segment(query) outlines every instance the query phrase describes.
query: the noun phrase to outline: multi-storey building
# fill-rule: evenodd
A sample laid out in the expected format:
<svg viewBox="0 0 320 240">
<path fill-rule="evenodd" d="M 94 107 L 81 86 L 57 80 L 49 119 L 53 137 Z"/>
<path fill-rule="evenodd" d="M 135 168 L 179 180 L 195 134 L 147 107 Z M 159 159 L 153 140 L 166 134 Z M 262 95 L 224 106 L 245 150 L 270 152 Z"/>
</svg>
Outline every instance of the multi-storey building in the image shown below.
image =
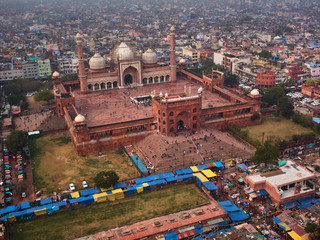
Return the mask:
<svg viewBox="0 0 320 240">
<path fill-rule="evenodd" d="M 42 77 L 46 77 L 51 76 L 52 73 L 51 68 L 50 59 L 43 59 L 45 60 L 38 59 L 37 64 L 38 62 L 38 66 L 39 76 Z"/>
<path fill-rule="evenodd" d="M 72 73 L 77 73 L 78 59 L 67 56 L 68 57 L 59 58 L 58 61 L 59 68 L 60 72 L 61 73 L 65 75 L 74 74 Z"/>
</svg>

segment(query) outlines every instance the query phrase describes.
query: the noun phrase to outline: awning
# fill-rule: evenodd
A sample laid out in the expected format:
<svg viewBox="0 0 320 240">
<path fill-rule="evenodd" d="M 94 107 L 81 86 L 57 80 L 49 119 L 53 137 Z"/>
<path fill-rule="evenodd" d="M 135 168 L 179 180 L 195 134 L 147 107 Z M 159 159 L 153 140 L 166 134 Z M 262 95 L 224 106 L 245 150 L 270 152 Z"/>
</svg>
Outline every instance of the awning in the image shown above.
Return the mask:
<svg viewBox="0 0 320 240">
<path fill-rule="evenodd" d="M 249 168 L 243 163 L 239 164 L 237 164 L 238 167 L 243 170 L 247 168 Z"/>
<path fill-rule="evenodd" d="M 201 170 L 202 173 L 208 178 L 212 178 L 217 176 L 217 174 L 213 172 L 209 169 L 204 169 L 206 170 Z"/>
<path fill-rule="evenodd" d="M 215 163 L 218 168 L 222 168 L 224 165 L 219 161 L 220 162 L 215 162 Z"/>
<path fill-rule="evenodd" d="M 237 180 L 240 182 L 244 182 L 245 179 L 242 177 Z"/>
<path fill-rule="evenodd" d="M 296 232 L 292 231 L 291 231 L 287 233 L 289 234 L 287 235 L 289 235 L 293 238 L 291 239 L 298 240 L 303 240 L 303 238 L 299 236 Z"/>
</svg>

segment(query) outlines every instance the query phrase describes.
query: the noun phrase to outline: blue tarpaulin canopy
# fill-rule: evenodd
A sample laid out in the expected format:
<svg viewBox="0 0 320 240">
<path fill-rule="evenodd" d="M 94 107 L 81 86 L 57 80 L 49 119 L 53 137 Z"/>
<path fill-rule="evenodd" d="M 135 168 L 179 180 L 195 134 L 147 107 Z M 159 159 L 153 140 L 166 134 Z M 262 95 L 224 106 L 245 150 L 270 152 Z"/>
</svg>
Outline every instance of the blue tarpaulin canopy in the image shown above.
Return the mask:
<svg viewBox="0 0 320 240">
<path fill-rule="evenodd" d="M 50 198 L 45 198 L 40 200 L 40 205 L 44 205 L 52 203 L 52 199 L 49 197 Z"/>
<path fill-rule="evenodd" d="M 3 209 L 0 209 L 0 214 L 6 214 L 12 212 L 14 212 L 16 208 L 14 205 L 13 206 L 9 206 Z"/>
<path fill-rule="evenodd" d="M 80 196 L 87 196 L 92 195 L 98 193 L 102 192 L 101 191 L 100 188 L 94 188 L 92 189 L 87 189 L 79 192 L 80 194 Z"/>
<path fill-rule="evenodd" d="M 166 172 L 168 173 L 164 173 L 153 175 L 148 176 L 143 178 L 135 179 L 135 183 L 138 184 L 140 184 L 153 181 L 161 179 L 169 178 L 170 177 L 174 177 L 174 174 L 171 172 Z"/>
<path fill-rule="evenodd" d="M 305 204 L 313 202 L 315 199 L 314 197 L 308 197 L 306 198 L 302 198 L 304 199 L 296 200 L 301 204 Z"/>
<path fill-rule="evenodd" d="M 30 202 L 24 202 L 20 204 L 21 209 L 26 209 L 30 208 Z"/>
<path fill-rule="evenodd" d="M 279 218 L 275 217 L 271 219 L 273 220 L 273 221 L 278 224 L 282 222 Z"/>
<path fill-rule="evenodd" d="M 170 233 L 166 233 L 164 234 L 165 240 L 178 240 L 178 237 L 176 232 L 168 232 Z"/>
<path fill-rule="evenodd" d="M 206 181 L 208 182 L 203 182 L 203 185 L 210 191 L 217 190 L 218 189 L 216 185 L 212 182 L 210 181 Z"/>
<path fill-rule="evenodd" d="M 139 171 L 142 172 L 148 172 L 148 170 L 138 156 L 132 156 L 130 157 L 136 166 L 137 168 L 138 166 Z"/>
<path fill-rule="evenodd" d="M 185 169 L 176 170 L 176 174 L 179 175 L 190 174 L 194 172 L 189 168 L 185 168 Z"/>
<path fill-rule="evenodd" d="M 121 182 L 119 183 L 118 183 L 112 187 L 115 189 L 126 188 L 127 186 L 125 182 Z"/>
<path fill-rule="evenodd" d="M 215 163 L 218 168 L 222 168 L 224 165 L 219 161 L 217 162 L 215 162 Z"/>
<path fill-rule="evenodd" d="M 269 195 L 266 191 L 265 189 L 261 189 L 258 191 L 256 191 L 257 197 L 259 197 Z"/>
<path fill-rule="evenodd" d="M 156 180 L 151 182 L 148 182 L 149 187 L 150 186 L 159 185 L 166 182 L 165 180 L 161 179 L 160 180 Z"/>
<path fill-rule="evenodd" d="M 197 166 L 197 167 L 199 171 L 204 170 L 209 168 L 204 164 L 200 165 Z"/>
<path fill-rule="evenodd" d="M 248 215 L 229 200 L 225 200 L 227 201 L 222 201 L 217 203 L 228 213 L 228 215 L 233 222 L 242 221 L 248 219 L 249 217 Z"/>
<path fill-rule="evenodd" d="M 304 209 L 312 206 L 312 203 L 307 203 L 309 204 L 306 204 L 298 206 L 298 209 Z"/>
<path fill-rule="evenodd" d="M 240 211 L 234 212 L 228 212 L 228 214 L 230 218 L 233 222 L 241 221 L 245 220 L 249 218 L 249 216 L 241 210 Z"/>
<path fill-rule="evenodd" d="M 298 205 L 300 205 L 299 202 L 298 202 L 294 200 L 295 201 L 292 201 L 288 203 L 283 204 L 284 206 L 288 208 L 292 208 Z"/>
<path fill-rule="evenodd" d="M 243 163 L 239 163 L 241 164 L 237 164 L 238 167 L 243 170 L 247 168 L 249 168 Z"/>
</svg>

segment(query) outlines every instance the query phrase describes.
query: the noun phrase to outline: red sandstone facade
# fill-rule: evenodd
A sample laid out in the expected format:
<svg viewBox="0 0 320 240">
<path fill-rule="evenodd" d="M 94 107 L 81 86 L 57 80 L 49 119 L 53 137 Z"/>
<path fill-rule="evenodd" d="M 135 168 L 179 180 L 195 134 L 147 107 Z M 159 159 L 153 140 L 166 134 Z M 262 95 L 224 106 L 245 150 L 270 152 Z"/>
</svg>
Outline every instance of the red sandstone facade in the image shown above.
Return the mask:
<svg viewBox="0 0 320 240">
<path fill-rule="evenodd" d="M 259 88 L 270 88 L 275 86 L 275 84 L 276 74 L 272 72 L 261 72 L 257 74 L 257 79 L 256 84 L 258 87 Z"/>
<path fill-rule="evenodd" d="M 303 84 L 301 89 L 301 93 L 309 97 L 316 99 L 320 99 L 320 92 L 319 83 L 317 82 L 312 85 L 309 85 Z"/>
<path fill-rule="evenodd" d="M 174 32 L 173 27 L 168 38 L 170 42 L 170 65 L 165 67 L 157 66 L 153 61 L 153 55 L 149 52 L 142 61 L 136 58 L 127 58 L 131 54 L 126 44 L 121 50 L 121 44 L 116 53 L 117 69 L 113 72 L 106 72 L 104 63 L 99 55 L 95 55 L 90 61 L 90 70 L 84 70 L 82 47 L 82 42 L 80 36 L 76 36 L 79 54 L 79 69 L 78 73 L 79 81 L 71 82 L 54 81 L 54 90 L 57 110 L 59 114 L 65 118 L 73 143 L 79 155 L 95 152 L 101 152 L 108 149 L 118 148 L 122 145 L 129 145 L 141 140 L 150 134 L 172 135 L 182 130 L 199 131 L 200 127 L 210 127 L 218 129 L 225 129 L 229 125 L 235 124 L 241 126 L 258 123 L 260 119 L 253 122 L 250 117 L 256 113 L 260 113 L 260 102 L 252 98 L 243 96 L 223 87 L 223 73 L 214 70 L 210 75 L 200 77 L 196 76 L 176 66 Z M 93 105 L 86 105 L 86 102 L 94 102 L 97 102 Z M 160 94 L 158 89 L 164 89 Z M 91 112 L 92 108 L 97 109 Z M 148 107 L 152 102 L 152 107 Z"/>
</svg>

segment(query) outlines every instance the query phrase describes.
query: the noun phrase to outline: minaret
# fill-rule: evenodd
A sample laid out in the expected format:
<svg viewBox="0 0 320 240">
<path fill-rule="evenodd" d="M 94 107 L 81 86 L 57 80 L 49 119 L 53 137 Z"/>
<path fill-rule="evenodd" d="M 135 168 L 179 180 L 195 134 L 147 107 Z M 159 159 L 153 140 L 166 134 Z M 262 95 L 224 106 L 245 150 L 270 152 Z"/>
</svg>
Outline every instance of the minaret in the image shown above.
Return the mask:
<svg viewBox="0 0 320 240">
<path fill-rule="evenodd" d="M 170 29 L 169 39 L 170 45 L 170 74 L 171 82 L 176 82 L 176 63 L 175 46 L 175 29 L 173 25 Z"/>
<path fill-rule="evenodd" d="M 78 77 L 80 81 L 80 88 L 82 93 L 87 91 L 87 85 L 86 74 L 85 69 L 83 52 L 82 41 L 82 37 L 78 32 L 77 35 L 75 37 L 77 45 L 78 55 L 79 68 L 78 69 Z"/>
</svg>

